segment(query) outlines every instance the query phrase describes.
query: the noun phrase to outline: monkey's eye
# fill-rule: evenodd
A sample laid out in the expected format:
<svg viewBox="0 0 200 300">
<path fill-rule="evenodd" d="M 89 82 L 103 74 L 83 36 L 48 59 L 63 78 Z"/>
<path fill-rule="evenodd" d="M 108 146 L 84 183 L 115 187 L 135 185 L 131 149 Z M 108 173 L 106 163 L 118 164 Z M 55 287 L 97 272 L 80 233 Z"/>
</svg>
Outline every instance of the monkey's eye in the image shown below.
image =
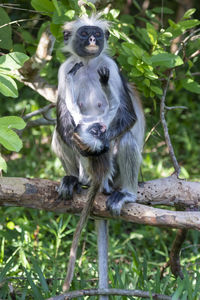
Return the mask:
<svg viewBox="0 0 200 300">
<path fill-rule="evenodd" d="M 88 35 L 86 31 L 82 31 L 81 34 L 81 36 L 86 37 Z"/>
<path fill-rule="evenodd" d="M 98 37 L 102 36 L 101 35 L 101 33 L 100 32 L 96 32 L 95 36 Z"/>
</svg>

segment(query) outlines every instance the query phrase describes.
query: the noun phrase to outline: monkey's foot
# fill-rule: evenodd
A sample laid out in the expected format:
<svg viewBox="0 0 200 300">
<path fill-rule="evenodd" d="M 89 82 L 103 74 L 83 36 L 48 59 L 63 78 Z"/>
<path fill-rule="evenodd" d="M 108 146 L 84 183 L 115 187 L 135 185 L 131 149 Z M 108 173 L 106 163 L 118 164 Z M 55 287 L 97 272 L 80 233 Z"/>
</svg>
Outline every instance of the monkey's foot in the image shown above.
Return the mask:
<svg viewBox="0 0 200 300">
<path fill-rule="evenodd" d="M 58 204 L 62 201 L 64 201 L 65 204 L 67 200 L 69 200 L 73 198 L 73 192 L 76 191 L 79 195 L 81 192 L 81 185 L 79 182 L 77 177 L 73 176 L 64 176 L 62 179 L 60 184 L 57 190 L 58 194 L 58 197 L 56 201 L 57 205 Z"/>
<path fill-rule="evenodd" d="M 137 199 L 137 195 L 134 193 L 129 192 L 125 191 L 114 191 L 108 199 L 107 198 L 106 205 L 107 209 L 110 211 L 111 215 L 115 216 L 119 216 L 122 208 L 125 203 L 135 202 Z"/>
</svg>

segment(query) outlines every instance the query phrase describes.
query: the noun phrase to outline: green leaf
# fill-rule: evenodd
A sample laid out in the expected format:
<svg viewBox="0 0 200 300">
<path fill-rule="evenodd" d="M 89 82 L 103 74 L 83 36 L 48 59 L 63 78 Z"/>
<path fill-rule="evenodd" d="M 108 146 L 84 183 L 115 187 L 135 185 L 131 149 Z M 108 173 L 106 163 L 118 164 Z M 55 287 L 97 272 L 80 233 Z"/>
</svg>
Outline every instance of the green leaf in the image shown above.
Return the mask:
<svg viewBox="0 0 200 300">
<path fill-rule="evenodd" d="M 110 12 L 113 17 L 113 18 L 117 18 L 119 16 L 120 12 L 120 10 L 118 9 L 111 9 Z"/>
<path fill-rule="evenodd" d="M 7 149 L 11 151 L 14 151 L 19 152 L 22 147 L 22 142 L 21 140 L 16 133 L 12 130 L 6 127 L 1 126 L 0 129 L 0 144 L 1 144 Z"/>
<path fill-rule="evenodd" d="M 185 13 L 182 18 L 182 20 L 185 19 L 187 19 L 191 17 L 191 15 L 193 15 L 196 11 L 196 9 L 194 8 L 192 8 L 187 11 Z"/>
<path fill-rule="evenodd" d="M 135 77 L 139 77 L 143 75 L 140 71 L 135 68 L 134 67 L 131 71 L 130 76 Z"/>
<path fill-rule="evenodd" d="M 60 25 L 52 23 L 50 25 L 50 30 L 53 35 L 57 38 L 61 35 L 61 29 Z"/>
<path fill-rule="evenodd" d="M 167 14 L 174 14 L 174 11 L 171 9 L 167 7 L 156 7 L 152 9 L 151 10 L 151 11 L 158 14 L 162 13 Z"/>
<path fill-rule="evenodd" d="M 191 92 L 198 94 L 200 94 L 200 84 L 199 84 L 191 78 L 187 78 L 183 79 L 180 81 L 183 88 Z"/>
<path fill-rule="evenodd" d="M 49 291 L 49 287 L 48 286 L 45 278 L 39 265 L 38 261 L 34 260 L 32 260 L 33 265 L 34 269 L 38 275 L 40 280 L 40 283 L 42 287 L 44 292 L 48 292 Z"/>
<path fill-rule="evenodd" d="M 200 21 L 196 19 L 191 19 L 193 20 L 187 20 L 181 21 L 178 23 L 177 24 L 172 21 L 173 20 L 168 20 L 170 27 L 166 29 L 166 31 L 171 32 L 174 38 L 184 33 L 187 29 L 191 29 L 191 28 L 195 27 L 200 24 Z"/>
<path fill-rule="evenodd" d="M 152 71 L 148 70 L 147 72 L 146 70 L 144 76 L 152 80 L 154 80 L 158 79 L 158 76 L 154 73 Z"/>
<path fill-rule="evenodd" d="M 0 126 L 3 126 L 9 128 L 14 128 L 19 130 L 23 130 L 21 129 L 25 128 L 26 124 L 22 118 L 21 117 L 13 116 L 9 116 L 7 117 L 1 117 L 0 120 Z"/>
<path fill-rule="evenodd" d="M 112 35 L 113 35 L 119 39 L 120 39 L 120 35 L 119 31 L 113 28 L 112 30 L 111 28 L 111 31 Z"/>
<path fill-rule="evenodd" d="M 0 156 L 0 170 L 4 170 L 2 171 L 7 172 L 7 166 L 6 162 L 2 156 Z"/>
<path fill-rule="evenodd" d="M 36 11 L 40 11 L 39 12 L 44 14 L 44 15 L 48 14 L 46 15 L 52 16 L 53 11 L 54 13 L 55 8 L 52 2 L 48 0 L 32 0 L 31 3 L 31 4 Z"/>
<path fill-rule="evenodd" d="M 138 34 L 139 34 L 140 38 L 150 45 L 151 45 L 151 42 L 147 31 L 146 28 L 139 28 L 138 26 L 137 30 Z"/>
<path fill-rule="evenodd" d="M 31 33 L 27 30 L 22 29 L 21 28 L 20 33 L 25 41 L 27 42 L 25 43 L 34 44 L 35 42 L 35 40 Z"/>
<path fill-rule="evenodd" d="M 52 0 L 53 3 L 56 9 L 58 16 L 62 15 L 61 14 L 61 11 L 59 7 L 58 2 L 57 0 Z"/>
<path fill-rule="evenodd" d="M 146 78 L 147 79 L 144 79 L 143 83 L 148 87 L 150 87 L 150 80 Z"/>
<path fill-rule="evenodd" d="M 180 56 L 177 56 L 177 55 L 165 52 L 166 53 L 160 53 L 156 54 L 151 57 L 152 64 L 154 67 L 157 66 L 163 66 L 167 68 L 172 68 L 183 64 L 183 61 Z"/>
<path fill-rule="evenodd" d="M 200 24 L 200 21 L 196 19 L 191 19 L 193 20 L 187 20 L 179 22 L 178 24 L 180 27 L 182 31 L 183 32 L 188 29 L 192 28 Z"/>
<path fill-rule="evenodd" d="M 180 299 L 180 297 L 184 288 L 184 282 L 183 281 L 181 282 L 179 281 L 178 287 L 174 294 L 173 293 L 172 300 L 176 300 Z"/>
<path fill-rule="evenodd" d="M 157 39 L 157 33 L 154 27 L 149 23 L 146 24 L 147 30 L 147 32 L 152 45 L 156 45 Z"/>
<path fill-rule="evenodd" d="M 1 28 L 0 29 L 0 48 L 6 49 L 9 50 L 13 47 L 12 40 L 12 32 L 11 27 L 12 26 L 8 25 Z M 3 8 L 0 7 L 0 26 L 5 25 L 3 24 L 8 24 L 10 22 L 10 18 L 8 16 L 6 12 Z"/>
<path fill-rule="evenodd" d="M 140 11 L 142 10 L 140 6 L 136 0 L 134 0 L 132 1 L 135 7 Z"/>
<path fill-rule="evenodd" d="M 54 10 L 52 21 L 55 24 L 61 24 L 59 25 L 66 23 L 64 22 L 70 21 L 74 18 L 75 14 L 75 10 L 69 10 L 67 5 L 63 4 L 65 3 L 57 2 L 57 5 L 58 9 Z M 59 13 L 58 11 L 59 8 Z"/>
<path fill-rule="evenodd" d="M 12 70 L 18 69 L 22 67 L 25 61 L 27 61 L 29 58 L 26 54 L 18 52 L 13 52 L 8 54 L 7 54 L 0 57 L 0 68 L 2 68 Z"/>
<path fill-rule="evenodd" d="M 152 91 L 159 95 L 163 95 L 163 92 L 161 88 L 157 86 L 151 85 L 150 88 Z"/>
<path fill-rule="evenodd" d="M 2 94 L 6 96 L 15 98 L 18 97 L 18 92 L 16 83 L 11 77 L 6 75 L 0 74 L 0 91 Z"/>
</svg>

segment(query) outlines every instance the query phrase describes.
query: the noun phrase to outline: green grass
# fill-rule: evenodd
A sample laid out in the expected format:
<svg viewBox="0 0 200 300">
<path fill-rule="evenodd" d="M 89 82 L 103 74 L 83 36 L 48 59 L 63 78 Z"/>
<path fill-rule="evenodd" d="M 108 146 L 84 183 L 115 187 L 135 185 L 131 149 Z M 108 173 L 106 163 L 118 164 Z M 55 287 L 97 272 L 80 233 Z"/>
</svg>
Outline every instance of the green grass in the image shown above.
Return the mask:
<svg viewBox="0 0 200 300">
<path fill-rule="evenodd" d="M 29 209 L 17 208 L 3 208 L 0 213 L 1 224 L 0 233 L 0 261 L 1 265 L 0 272 L 0 299 L 10 299 L 8 283 L 11 283 L 18 299 L 44 299 L 62 292 L 62 284 L 65 276 L 72 235 L 77 222 L 78 218 L 70 215 L 59 215 Z M 164 277 L 160 280 L 160 270 L 168 259 L 168 253 L 175 235 L 175 230 L 162 229 L 117 221 L 110 221 L 109 229 L 110 233 L 109 246 L 109 287 L 137 289 L 169 295 L 173 295 L 173 300 L 179 299 L 199 300 L 200 294 L 199 252 L 198 239 L 198 233 L 194 231 L 190 232 L 184 244 L 181 259 L 185 278 L 182 280 L 174 278 L 169 269 L 165 270 Z M 96 233 L 94 227 L 94 223 L 91 219 L 82 235 L 78 252 L 78 257 L 72 289 L 96 288 L 98 284 Z M 109 299 L 126 299 L 119 296 L 113 296 Z M 89 299 L 98 299 L 96 296 Z M 127 300 L 134 297 L 126 297 Z"/>
</svg>

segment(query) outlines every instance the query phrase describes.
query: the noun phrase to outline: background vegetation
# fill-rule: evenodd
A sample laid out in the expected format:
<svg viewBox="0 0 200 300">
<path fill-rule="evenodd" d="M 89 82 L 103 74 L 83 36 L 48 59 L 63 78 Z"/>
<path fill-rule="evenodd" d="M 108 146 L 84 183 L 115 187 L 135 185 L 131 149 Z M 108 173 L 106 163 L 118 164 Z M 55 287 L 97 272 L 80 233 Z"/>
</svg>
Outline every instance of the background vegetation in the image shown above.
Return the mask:
<svg viewBox="0 0 200 300">
<path fill-rule="evenodd" d="M 200 89 L 199 76 L 200 62 L 199 57 L 200 41 L 198 33 L 182 46 L 179 56 L 175 56 L 176 51 L 186 37 L 199 28 L 199 1 L 126 1 L 119 0 L 115 1 L 102 1 L 96 4 L 97 9 L 103 11 L 104 17 L 111 22 L 110 52 L 118 62 L 123 72 L 130 81 L 134 82 L 142 98 L 146 117 L 146 140 L 144 150 L 141 181 L 170 175 L 174 170 L 165 144 L 163 131 L 160 121 L 160 101 L 163 91 L 163 85 L 172 70 L 173 71 L 167 95 L 166 106 L 183 106 L 167 112 L 168 127 L 178 160 L 182 168 L 181 177 L 199 180 L 200 114 Z M 42 33 L 48 25 L 56 40 L 52 58 L 42 69 L 40 73 L 50 84 L 57 84 L 57 72 L 60 65 L 66 58 L 61 49 L 63 45 L 61 25 L 86 11 L 89 13 L 96 8 L 92 5 L 79 7 L 77 1 L 37 0 L 27 1 L 17 0 L 0 4 L 0 45 L 1 49 L 0 66 L 0 117 L 17 116 L 17 118 L 0 118 L 0 168 L 3 176 L 35 177 L 59 180 L 64 174 L 59 161 L 52 153 L 50 148 L 53 126 L 25 128 L 21 137 L 23 147 L 13 128 L 21 130 L 25 125 L 21 117 L 46 105 L 47 101 L 36 92 L 19 82 L 13 70 L 19 69 L 28 58 L 34 54 Z M 62 282 L 65 276 L 67 260 L 73 232 L 77 222 L 77 217 L 69 215 L 61 215 L 28 209 L 10 207 L 0 209 L 0 299 L 40 299 L 44 299 L 61 291 Z M 191 230 L 183 246 L 181 262 L 183 266 L 185 278 L 182 280 L 174 278 L 168 269 L 164 269 L 164 277 L 160 277 L 162 268 L 167 261 L 170 249 L 176 230 L 162 229 L 116 221 L 110 221 L 109 271 L 109 278 L 111 287 L 133 288 L 170 295 L 175 299 L 200 299 L 199 244 L 199 233 Z M 93 221 L 90 221 L 82 236 L 76 269 L 76 278 L 73 282 L 73 289 L 97 287 L 96 236 Z M 14 62 L 4 61 L 4 54 L 12 53 Z M 2 27 L 1 26 L 16 20 L 21 21 Z M 121 299 L 121 297 L 111 297 L 111 299 Z"/>
</svg>

